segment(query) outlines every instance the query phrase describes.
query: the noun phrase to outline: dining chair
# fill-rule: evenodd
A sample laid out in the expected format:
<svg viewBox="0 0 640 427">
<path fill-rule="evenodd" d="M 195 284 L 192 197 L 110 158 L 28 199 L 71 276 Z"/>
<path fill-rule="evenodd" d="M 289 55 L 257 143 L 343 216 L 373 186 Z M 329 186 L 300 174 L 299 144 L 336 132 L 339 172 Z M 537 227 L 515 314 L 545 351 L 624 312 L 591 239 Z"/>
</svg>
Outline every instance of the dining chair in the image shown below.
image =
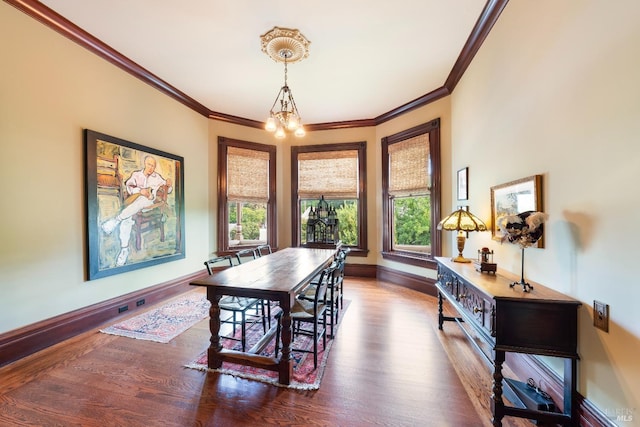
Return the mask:
<svg viewBox="0 0 640 427">
<path fill-rule="evenodd" d="M 256 253 L 258 257 L 260 257 L 264 255 L 270 254 L 272 253 L 272 249 L 270 245 L 268 244 L 264 244 L 256 247 Z"/>
<path fill-rule="evenodd" d="M 225 256 L 220 256 L 212 258 L 204 262 L 204 266 L 205 265 L 210 276 L 216 271 L 224 268 L 233 267 L 232 257 L 229 255 Z"/>
<path fill-rule="evenodd" d="M 248 249 L 243 249 L 236 252 L 235 255 L 237 263 L 237 264 L 241 264 L 252 260 L 255 260 L 258 256 L 255 248 L 246 248 Z"/>
<path fill-rule="evenodd" d="M 256 298 L 252 298 L 232 296 L 223 296 L 219 302 L 219 309 L 232 313 L 229 317 L 221 318 L 221 323 L 231 324 L 233 329 L 231 335 L 224 336 L 225 338 L 241 342 L 242 352 L 246 352 L 246 333 L 247 329 L 262 320 L 263 330 L 266 334 L 267 328 L 267 320 L 270 326 L 270 319 L 266 318 L 263 300 Z M 234 267 L 233 260 L 234 256 L 228 255 L 213 258 L 204 262 L 210 276 L 215 273 L 216 269 Z M 240 327 L 240 338 L 235 337 L 239 325 Z"/>
<path fill-rule="evenodd" d="M 314 285 L 310 284 L 308 285 L 314 289 L 314 296 L 312 301 L 302 297 L 296 298 L 291 310 L 292 330 L 293 338 L 299 335 L 305 335 L 311 337 L 312 343 L 312 349 L 306 348 L 295 348 L 292 346 L 291 351 L 313 353 L 314 361 L 314 369 L 317 368 L 318 360 L 318 342 L 322 337 L 323 345 L 323 349 L 326 349 L 327 326 L 327 295 L 328 283 L 332 282 L 332 278 L 336 273 L 336 267 L 332 265 L 322 271 L 320 280 Z M 277 323 L 275 357 L 278 354 L 280 342 L 281 324 L 282 311 L 276 314 Z M 308 329 L 302 326 L 306 326 L 310 325 L 312 329 Z"/>
<path fill-rule="evenodd" d="M 252 261 L 256 259 L 261 256 L 257 248 L 247 248 L 236 252 L 236 259 L 237 265 Z M 264 328 L 264 332 L 271 328 L 271 302 L 268 300 L 260 300 L 259 307 L 262 312 L 263 317 L 266 321 Z"/>
<path fill-rule="evenodd" d="M 344 247 L 337 251 L 335 258 L 331 266 L 337 270 L 333 276 L 324 276 L 321 274 L 312 279 L 308 288 L 298 297 L 310 301 L 314 299 L 315 287 L 320 280 L 326 280 L 328 292 L 327 299 L 328 304 L 327 309 L 327 314 L 329 318 L 329 329 L 328 338 L 335 338 L 335 331 L 339 322 L 340 310 L 344 308 L 343 293 L 344 295 L 344 272 L 347 254 L 350 252 L 350 248 Z"/>
<path fill-rule="evenodd" d="M 339 271 L 339 273 L 336 285 L 339 295 L 339 308 L 342 309 L 344 308 L 344 280 L 346 259 L 351 250 L 349 247 L 343 247 L 338 250 L 336 258 L 337 263 Z"/>
</svg>

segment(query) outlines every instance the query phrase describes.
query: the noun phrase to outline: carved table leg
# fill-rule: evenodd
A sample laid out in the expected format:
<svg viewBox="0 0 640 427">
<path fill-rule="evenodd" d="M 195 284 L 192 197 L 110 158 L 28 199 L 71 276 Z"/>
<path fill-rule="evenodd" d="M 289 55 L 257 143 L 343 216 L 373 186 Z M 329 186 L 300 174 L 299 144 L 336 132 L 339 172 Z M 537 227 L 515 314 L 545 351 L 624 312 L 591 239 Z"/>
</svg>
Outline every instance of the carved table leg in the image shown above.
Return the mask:
<svg viewBox="0 0 640 427">
<path fill-rule="evenodd" d="M 493 381 L 493 391 L 491 404 L 493 416 L 493 427 L 502 427 L 502 419 L 504 416 L 504 403 L 502 397 L 502 383 L 503 379 L 502 370 L 502 366 L 505 360 L 505 352 L 497 349 L 495 352 Z"/>
<path fill-rule="evenodd" d="M 212 287 L 207 287 L 207 297 L 211 304 L 209 325 L 211 333 L 210 344 L 208 351 L 208 368 L 220 368 L 222 365 L 222 361 L 219 355 L 222 348 L 220 341 L 219 330 L 220 332 L 220 313 L 219 302 L 221 295 L 214 293 Z"/>
<path fill-rule="evenodd" d="M 443 324 L 444 320 L 443 311 L 443 298 L 442 293 L 438 291 L 438 328 L 439 330 L 443 330 Z"/>
<path fill-rule="evenodd" d="M 291 295 L 290 298 L 280 301 L 280 306 L 283 312 L 280 319 L 281 325 L 281 336 L 282 344 L 281 357 L 279 363 L 279 382 L 286 385 L 290 384 L 293 371 L 293 362 L 291 359 L 291 349 L 292 333 L 291 324 Z"/>
</svg>

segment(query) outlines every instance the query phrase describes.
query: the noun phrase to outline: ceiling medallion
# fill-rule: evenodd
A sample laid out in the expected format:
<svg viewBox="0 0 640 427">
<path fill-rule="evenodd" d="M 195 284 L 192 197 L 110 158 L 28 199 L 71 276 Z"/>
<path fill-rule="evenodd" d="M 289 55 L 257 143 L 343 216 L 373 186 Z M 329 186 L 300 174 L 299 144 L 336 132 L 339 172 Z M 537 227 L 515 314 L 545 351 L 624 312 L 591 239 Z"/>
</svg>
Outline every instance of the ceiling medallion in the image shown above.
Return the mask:
<svg viewBox="0 0 640 427">
<path fill-rule="evenodd" d="M 260 37 L 262 50 L 265 53 L 276 62 L 284 62 L 293 63 L 298 62 L 308 57 L 310 41 L 296 29 L 282 28 L 277 26 Z"/>
</svg>

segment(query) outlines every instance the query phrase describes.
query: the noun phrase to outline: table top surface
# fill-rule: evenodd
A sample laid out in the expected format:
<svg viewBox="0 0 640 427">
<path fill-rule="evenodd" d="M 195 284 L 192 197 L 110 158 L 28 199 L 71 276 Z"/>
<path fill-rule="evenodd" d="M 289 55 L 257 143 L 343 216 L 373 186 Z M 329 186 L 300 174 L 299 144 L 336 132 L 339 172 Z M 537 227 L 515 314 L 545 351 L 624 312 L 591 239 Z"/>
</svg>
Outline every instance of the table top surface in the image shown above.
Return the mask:
<svg viewBox="0 0 640 427">
<path fill-rule="evenodd" d="M 487 274 L 476 271 L 475 267 L 473 263 L 463 263 L 453 262 L 450 258 L 444 257 L 436 257 L 436 261 L 440 263 L 471 283 L 475 285 L 478 289 L 494 299 L 512 299 L 537 301 L 535 300 L 562 302 L 573 304 L 580 304 L 580 302 L 569 296 L 562 293 L 546 287 L 533 281 L 527 280 L 534 288 L 529 292 L 523 292 L 521 286 L 508 287 L 510 283 L 519 279 L 516 275 L 506 277 L 499 268 L 498 274 Z"/>
<path fill-rule="evenodd" d="M 231 268 L 219 271 L 208 277 L 190 282 L 191 285 L 212 287 L 218 289 L 226 294 L 232 295 L 242 291 L 261 291 L 271 293 L 289 293 L 294 292 L 306 284 L 316 275 L 329 265 L 334 258 L 336 251 L 332 249 L 325 249 L 289 247 Z"/>
</svg>

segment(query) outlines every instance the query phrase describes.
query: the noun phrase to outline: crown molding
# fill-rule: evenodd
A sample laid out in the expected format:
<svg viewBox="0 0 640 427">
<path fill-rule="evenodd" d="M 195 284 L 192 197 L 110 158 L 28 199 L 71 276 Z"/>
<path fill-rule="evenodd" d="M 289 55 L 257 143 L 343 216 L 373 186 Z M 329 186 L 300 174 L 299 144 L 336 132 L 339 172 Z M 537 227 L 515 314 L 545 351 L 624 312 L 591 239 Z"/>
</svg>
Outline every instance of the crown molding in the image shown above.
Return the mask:
<svg viewBox="0 0 640 427">
<path fill-rule="evenodd" d="M 507 4 L 509 0 L 489 0 L 486 4 L 463 48 L 450 73 L 444 84 L 450 93 L 452 93 L 457 84 L 461 79 L 475 55 L 477 53 Z"/>
<path fill-rule="evenodd" d="M 13 6 L 67 38 L 155 88 L 195 111 L 205 116 L 209 116 L 211 111 L 206 107 L 141 66 L 87 32 L 48 7 L 36 0 L 5 0 L 5 2 Z"/>
</svg>

